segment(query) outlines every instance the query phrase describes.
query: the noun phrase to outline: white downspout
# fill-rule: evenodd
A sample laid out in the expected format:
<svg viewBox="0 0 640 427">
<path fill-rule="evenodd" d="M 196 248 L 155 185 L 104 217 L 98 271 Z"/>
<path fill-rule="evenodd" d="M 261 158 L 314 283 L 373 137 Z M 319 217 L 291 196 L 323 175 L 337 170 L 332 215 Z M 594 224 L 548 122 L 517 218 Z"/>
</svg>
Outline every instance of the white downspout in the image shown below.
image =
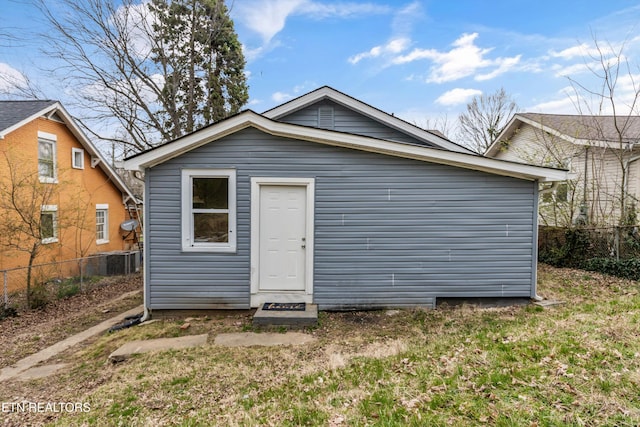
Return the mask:
<svg viewBox="0 0 640 427">
<path fill-rule="evenodd" d="M 145 230 L 146 224 L 148 218 L 147 205 L 148 195 L 147 186 L 144 179 L 142 179 L 138 176 L 137 171 L 133 171 L 131 175 L 136 179 L 144 183 L 143 217 L 144 220 L 140 221 L 141 231 L 143 238 L 143 306 L 144 310 L 142 318 L 140 320 L 141 323 L 151 319 L 151 312 L 148 307 L 148 283 L 147 279 L 148 275 L 148 248 Z"/>
</svg>

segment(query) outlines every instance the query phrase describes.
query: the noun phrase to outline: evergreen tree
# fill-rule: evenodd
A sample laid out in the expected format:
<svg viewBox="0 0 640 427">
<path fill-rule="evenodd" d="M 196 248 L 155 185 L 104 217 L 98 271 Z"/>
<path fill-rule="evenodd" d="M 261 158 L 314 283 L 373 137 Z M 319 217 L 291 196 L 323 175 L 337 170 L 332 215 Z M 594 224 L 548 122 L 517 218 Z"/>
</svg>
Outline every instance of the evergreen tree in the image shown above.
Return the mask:
<svg viewBox="0 0 640 427">
<path fill-rule="evenodd" d="M 165 129 L 174 138 L 193 131 L 201 127 L 218 121 L 238 112 L 248 99 L 248 90 L 244 72 L 245 60 L 231 20 L 224 2 L 216 0 L 153 0 L 149 6 L 156 20 L 153 26 L 156 37 L 156 44 L 153 50 L 153 61 L 165 71 L 165 82 L 160 98 L 165 110 L 158 113 Z"/>
</svg>

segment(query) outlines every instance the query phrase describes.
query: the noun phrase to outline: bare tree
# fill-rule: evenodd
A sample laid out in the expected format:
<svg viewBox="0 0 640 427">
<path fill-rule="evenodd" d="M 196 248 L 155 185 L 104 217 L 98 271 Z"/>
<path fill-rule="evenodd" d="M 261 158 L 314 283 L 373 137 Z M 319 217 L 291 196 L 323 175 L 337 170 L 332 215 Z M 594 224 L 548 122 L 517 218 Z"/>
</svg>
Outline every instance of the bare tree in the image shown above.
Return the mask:
<svg viewBox="0 0 640 427">
<path fill-rule="evenodd" d="M 0 69 L 0 96 L 6 99 L 32 99 L 45 98 L 43 90 L 29 77 L 28 73 L 16 69 L 5 64 Z M 26 45 L 25 41 L 28 37 L 21 32 L 18 28 L 8 26 L 3 23 L 3 27 L 0 30 L 0 48 L 9 47 L 16 49 L 24 48 Z"/>
<path fill-rule="evenodd" d="M 474 96 L 471 102 L 467 104 L 465 112 L 460 114 L 458 118 L 459 125 L 458 134 L 458 140 L 464 145 L 479 153 L 484 153 L 503 129 L 512 115 L 519 110 L 518 106 L 506 92 L 503 88 L 501 88 L 491 95 L 484 95 Z"/>
<path fill-rule="evenodd" d="M 617 46 L 607 42 L 598 41 L 594 34 L 595 54 L 590 54 L 586 61 L 589 69 L 598 82 L 598 86 L 594 88 L 569 77 L 575 93 L 575 105 L 580 114 L 584 116 L 584 127 L 595 145 L 586 148 L 591 154 L 591 167 L 593 192 L 597 208 L 611 210 L 617 213 L 617 223 L 624 226 L 631 218 L 635 218 L 635 211 L 637 202 L 629 192 L 629 175 L 633 166 L 638 166 L 637 162 L 640 158 L 636 145 L 640 142 L 640 127 L 638 123 L 640 87 L 637 82 L 640 75 L 629 62 L 625 54 L 626 41 Z M 616 165 L 613 171 L 609 163 Z"/>
<path fill-rule="evenodd" d="M 24 165 L 29 163 L 21 161 L 20 157 L 8 151 L 2 151 L 4 163 L 2 167 L 6 168 L 7 174 L 0 182 L 0 239 L 3 249 L 14 250 L 28 255 L 27 276 L 26 282 L 27 288 L 27 307 L 31 308 L 32 276 L 34 263 L 48 241 L 53 242 L 57 236 L 59 225 L 56 211 L 47 212 L 47 206 L 54 205 L 55 192 L 56 186 L 40 182 L 39 172 L 28 170 Z"/>
<path fill-rule="evenodd" d="M 56 59 L 58 67 L 54 72 L 73 90 L 77 111 L 83 112 L 80 122 L 90 134 L 104 140 L 127 146 L 129 152 L 144 150 L 192 131 L 201 126 L 212 123 L 238 111 L 247 101 L 248 93 L 244 71 L 245 61 L 227 9 L 222 0 L 154 0 L 150 2 L 135 0 L 61 0 L 55 3 L 37 0 L 51 28 L 45 39 L 48 43 L 46 51 Z M 114 118 L 124 133 L 114 130 Z"/>
<path fill-rule="evenodd" d="M 2 72 L 0 72 L 0 96 L 6 99 L 45 99 L 46 97 L 43 90 L 25 73 L 14 69 L 9 69 Z"/>
<path fill-rule="evenodd" d="M 454 125 L 446 114 L 443 114 L 435 118 L 427 118 L 422 126 L 422 124 L 413 123 L 418 126 L 429 131 L 435 132 L 448 139 L 448 136 L 453 134 Z"/>
</svg>

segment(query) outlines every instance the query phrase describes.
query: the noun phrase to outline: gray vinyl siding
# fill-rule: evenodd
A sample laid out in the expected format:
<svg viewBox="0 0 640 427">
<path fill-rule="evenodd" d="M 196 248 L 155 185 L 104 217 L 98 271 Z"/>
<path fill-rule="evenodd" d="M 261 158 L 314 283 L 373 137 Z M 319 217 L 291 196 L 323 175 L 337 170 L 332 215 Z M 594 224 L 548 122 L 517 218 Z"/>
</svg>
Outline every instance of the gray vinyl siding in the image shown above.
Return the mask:
<svg viewBox="0 0 640 427">
<path fill-rule="evenodd" d="M 248 308 L 250 303 L 250 177 L 296 177 L 315 178 L 315 220 L 314 301 L 321 309 L 426 306 L 433 306 L 437 297 L 519 297 L 531 295 L 535 278 L 534 221 L 535 183 L 481 172 L 377 154 L 270 136 L 255 129 L 246 129 L 168 161 L 147 171 L 148 215 L 146 224 L 150 308 Z M 197 253 L 181 251 L 180 200 L 181 168 L 236 168 L 237 175 L 237 253 Z"/>
<path fill-rule="evenodd" d="M 334 110 L 334 130 L 342 132 L 407 143 L 431 147 L 435 146 L 427 141 L 423 141 L 372 119 L 332 101 L 324 100 L 313 104 L 307 107 L 287 115 L 278 119 L 278 121 L 299 125 L 311 127 L 318 127 L 318 110 L 322 107 L 332 107 Z"/>
</svg>

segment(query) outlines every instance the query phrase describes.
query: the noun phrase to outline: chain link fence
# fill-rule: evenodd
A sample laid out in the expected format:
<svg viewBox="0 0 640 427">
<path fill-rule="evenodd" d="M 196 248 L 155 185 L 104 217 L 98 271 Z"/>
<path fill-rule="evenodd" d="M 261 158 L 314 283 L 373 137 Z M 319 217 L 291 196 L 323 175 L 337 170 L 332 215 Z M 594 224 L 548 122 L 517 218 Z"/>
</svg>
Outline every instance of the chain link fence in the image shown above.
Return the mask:
<svg viewBox="0 0 640 427">
<path fill-rule="evenodd" d="M 540 226 L 538 234 L 538 256 L 540 261 L 560 267 L 574 267 L 581 268 L 595 259 L 600 260 L 622 261 L 629 260 L 640 260 L 640 226 L 603 227 L 593 228 L 585 227 L 569 228 Z"/>
<path fill-rule="evenodd" d="M 137 251 L 124 251 L 103 253 L 81 258 L 55 262 L 36 264 L 30 268 L 24 267 L 0 270 L 0 286 L 2 286 L 2 302 L 0 306 L 0 317 L 15 315 L 18 311 L 43 307 L 48 303 L 57 299 L 62 299 L 87 290 L 102 278 L 108 276 L 130 275 L 139 271 L 141 266 L 141 253 Z M 30 274 L 30 285 L 28 293 L 27 279 Z"/>
</svg>

